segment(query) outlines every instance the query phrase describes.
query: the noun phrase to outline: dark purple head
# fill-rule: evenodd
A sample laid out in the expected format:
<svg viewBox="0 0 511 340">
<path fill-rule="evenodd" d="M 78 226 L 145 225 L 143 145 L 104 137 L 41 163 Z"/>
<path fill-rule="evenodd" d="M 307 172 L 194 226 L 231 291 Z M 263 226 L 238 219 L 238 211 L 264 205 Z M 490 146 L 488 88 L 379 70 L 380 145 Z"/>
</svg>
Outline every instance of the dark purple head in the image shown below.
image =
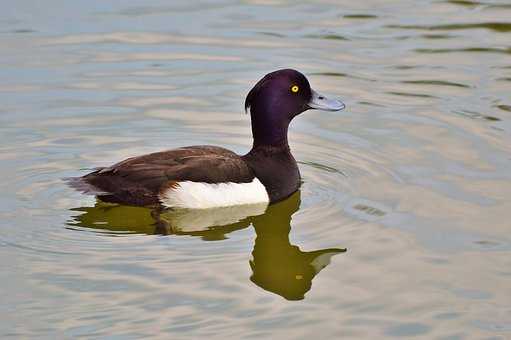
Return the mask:
<svg viewBox="0 0 511 340">
<path fill-rule="evenodd" d="M 297 71 L 290 69 L 283 69 L 268 74 L 261 79 L 252 89 L 247 96 L 245 102 L 245 108 L 247 111 L 250 107 L 254 145 L 282 145 L 287 144 L 287 131 L 289 124 L 294 117 L 303 112 L 309 109 L 319 109 L 331 111 L 336 111 L 344 109 L 344 104 L 337 100 L 330 100 L 311 89 L 309 82 L 304 75 Z"/>
</svg>

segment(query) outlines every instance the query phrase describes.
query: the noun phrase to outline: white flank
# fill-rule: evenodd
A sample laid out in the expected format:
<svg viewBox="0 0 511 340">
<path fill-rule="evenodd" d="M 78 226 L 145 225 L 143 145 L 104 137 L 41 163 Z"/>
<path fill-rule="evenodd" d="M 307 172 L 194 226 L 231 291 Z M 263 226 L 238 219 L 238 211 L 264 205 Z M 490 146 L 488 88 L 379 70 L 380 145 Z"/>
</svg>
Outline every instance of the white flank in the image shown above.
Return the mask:
<svg viewBox="0 0 511 340">
<path fill-rule="evenodd" d="M 240 205 L 259 203 L 269 203 L 269 197 L 265 188 L 256 177 L 251 183 L 224 183 L 212 184 L 200 182 L 183 181 L 178 183 L 177 187 L 168 189 L 160 195 L 160 200 L 164 206 L 169 207 L 193 209 L 201 209 Z"/>
</svg>

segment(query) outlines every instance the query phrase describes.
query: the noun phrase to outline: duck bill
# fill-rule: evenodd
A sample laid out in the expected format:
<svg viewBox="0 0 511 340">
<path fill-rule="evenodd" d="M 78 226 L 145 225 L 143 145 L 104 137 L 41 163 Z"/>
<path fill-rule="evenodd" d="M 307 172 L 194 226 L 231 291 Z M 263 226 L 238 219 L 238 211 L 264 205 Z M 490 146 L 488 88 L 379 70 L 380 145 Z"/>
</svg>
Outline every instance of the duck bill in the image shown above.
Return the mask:
<svg viewBox="0 0 511 340">
<path fill-rule="evenodd" d="M 330 111 L 339 111 L 344 109 L 345 105 L 341 101 L 333 99 L 329 99 L 313 90 L 311 90 L 312 96 L 307 106 L 311 109 L 316 109 Z"/>
</svg>

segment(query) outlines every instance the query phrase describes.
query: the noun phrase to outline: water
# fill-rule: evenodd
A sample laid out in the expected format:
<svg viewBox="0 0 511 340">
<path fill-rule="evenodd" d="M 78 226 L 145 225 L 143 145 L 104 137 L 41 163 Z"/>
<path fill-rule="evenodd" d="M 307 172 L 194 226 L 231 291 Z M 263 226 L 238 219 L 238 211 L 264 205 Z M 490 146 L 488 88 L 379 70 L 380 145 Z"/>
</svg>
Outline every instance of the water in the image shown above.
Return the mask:
<svg viewBox="0 0 511 340">
<path fill-rule="evenodd" d="M 511 337 L 511 137 L 511 6 L 508 1 L 337 1 L 305 2 L 287 1 L 151 2 L 55 1 L 46 2 L 20 1 L 5 7 L 0 15 L 0 156 L 1 162 L 0 201 L 0 337 L 62 338 L 87 337 L 152 338 L 347 338 L 502 339 Z M 304 180 L 301 192 L 257 217 L 231 211 L 232 220 L 208 230 L 190 230 L 185 222 L 198 217 L 167 214 L 140 208 L 107 205 L 69 189 L 61 179 L 138 154 L 192 144 L 222 145 L 243 154 L 251 145 L 249 117 L 242 113 L 244 96 L 261 75 L 284 66 L 303 70 L 317 90 L 346 102 L 347 110 L 341 113 L 307 112 L 291 124 L 290 143 Z"/>
</svg>

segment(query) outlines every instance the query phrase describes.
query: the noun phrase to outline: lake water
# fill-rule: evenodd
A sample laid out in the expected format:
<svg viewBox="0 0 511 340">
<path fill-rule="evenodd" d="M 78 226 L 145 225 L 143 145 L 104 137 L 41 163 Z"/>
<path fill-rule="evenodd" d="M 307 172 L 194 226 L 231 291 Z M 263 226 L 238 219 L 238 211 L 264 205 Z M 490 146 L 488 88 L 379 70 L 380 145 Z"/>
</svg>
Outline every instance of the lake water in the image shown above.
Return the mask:
<svg viewBox="0 0 511 340">
<path fill-rule="evenodd" d="M 229 338 L 318 339 L 341 338 L 506 339 L 511 333 L 511 3 L 497 0 L 361 1 L 288 1 L 280 0 L 227 1 L 71 1 L 20 1 L 4 6 L 0 15 L 0 288 L 0 338 L 10 338 Z M 347 110 L 336 113 L 308 111 L 291 124 L 290 145 L 303 173 L 302 191 L 262 213 L 226 212 L 233 220 L 206 230 L 188 229 L 197 216 L 171 215 L 143 208 L 109 205 L 69 189 L 62 180 L 135 155 L 193 144 L 217 144 L 244 154 L 251 146 L 250 117 L 242 112 L 245 95 L 261 76 L 284 66 L 303 71 L 317 90 L 346 102 Z"/>
</svg>

